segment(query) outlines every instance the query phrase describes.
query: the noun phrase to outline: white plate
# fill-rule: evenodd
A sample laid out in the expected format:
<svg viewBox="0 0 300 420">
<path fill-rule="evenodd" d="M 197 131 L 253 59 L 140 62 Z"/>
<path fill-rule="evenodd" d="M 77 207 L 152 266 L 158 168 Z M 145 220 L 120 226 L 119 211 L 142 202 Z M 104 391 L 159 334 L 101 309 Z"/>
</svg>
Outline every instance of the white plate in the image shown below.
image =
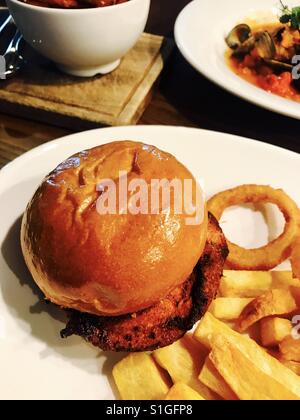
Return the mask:
<svg viewBox="0 0 300 420">
<path fill-rule="evenodd" d="M 15 160 L 0 171 L 0 352 L 0 399 L 106 399 L 114 397 L 110 382 L 111 367 L 120 356 L 102 353 L 83 342 L 80 338 L 74 337 L 67 340 L 60 340 L 59 333 L 64 325 L 62 321 L 64 317 L 62 311 L 54 309 L 44 303 L 40 303 L 20 253 L 19 238 L 20 218 L 29 200 L 44 176 L 60 162 L 75 152 L 113 140 L 130 139 L 151 143 L 172 153 L 192 170 L 196 176 L 204 180 L 208 195 L 235 185 L 245 183 L 259 183 L 282 187 L 300 203 L 300 193 L 298 182 L 300 175 L 300 156 L 291 152 L 258 142 L 223 134 L 193 129 L 173 127 L 138 127 L 107 128 L 73 135 L 41 146 Z M 247 208 L 227 212 L 223 226 L 232 237 L 246 245 L 255 246 L 267 240 L 267 227 L 260 214 L 254 213 Z M 279 230 L 280 218 L 275 229 L 272 234 Z"/>
<path fill-rule="evenodd" d="M 178 17 L 175 27 L 175 39 L 182 54 L 193 67 L 213 82 L 232 93 L 257 105 L 267 109 L 293 118 L 300 119 L 300 104 L 267 92 L 249 83 L 233 73 L 226 65 L 224 55 L 227 48 L 224 39 L 229 32 L 237 23 L 241 23 L 247 18 L 251 17 L 268 22 L 273 20 L 278 21 L 279 10 L 277 7 L 280 0 L 228 0 L 224 1 L 216 0 L 195 0 L 188 4 Z M 299 0 L 285 0 L 289 6 L 299 6 Z"/>
</svg>

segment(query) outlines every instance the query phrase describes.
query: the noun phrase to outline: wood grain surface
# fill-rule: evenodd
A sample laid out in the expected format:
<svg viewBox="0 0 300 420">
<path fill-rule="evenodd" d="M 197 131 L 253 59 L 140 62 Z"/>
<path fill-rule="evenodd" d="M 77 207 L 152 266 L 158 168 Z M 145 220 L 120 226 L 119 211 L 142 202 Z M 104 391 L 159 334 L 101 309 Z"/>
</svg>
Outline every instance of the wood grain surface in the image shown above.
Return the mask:
<svg viewBox="0 0 300 420">
<path fill-rule="evenodd" d="M 150 93 L 163 68 L 173 48 L 173 41 L 160 36 L 144 33 L 134 47 L 123 59 L 118 69 L 107 75 L 84 79 L 63 74 L 56 69 L 54 65 L 36 54 L 31 59 L 18 75 L 12 78 L 2 82 L 2 88 L 0 92 L 0 109 L 8 109 L 9 105 L 11 115 L 22 115 L 29 112 L 33 119 L 40 120 L 39 115 L 40 111 L 51 113 L 51 118 L 54 123 L 59 115 L 61 124 L 63 125 L 63 116 L 68 116 L 67 126 L 72 122 L 72 118 L 98 124 L 99 126 L 135 124 L 144 111 L 147 104 L 146 98 L 150 98 Z"/>
<path fill-rule="evenodd" d="M 300 153 L 300 121 L 295 120 L 272 113 L 259 108 L 229 94 L 205 79 L 189 66 L 177 50 L 172 57 L 163 73 L 159 88 L 138 124 L 158 124 L 197 127 L 231 133 L 260 140 Z M 53 139 L 70 133 L 75 130 L 66 130 L 51 125 L 45 114 L 45 123 L 37 123 L 30 120 L 30 114 L 25 120 L 0 113 L 0 167 L 26 151 L 38 145 Z M 179 11 L 190 1 L 186 0 L 153 0 L 148 24 L 146 30 L 151 33 L 167 36 L 172 36 L 174 23 Z"/>
</svg>

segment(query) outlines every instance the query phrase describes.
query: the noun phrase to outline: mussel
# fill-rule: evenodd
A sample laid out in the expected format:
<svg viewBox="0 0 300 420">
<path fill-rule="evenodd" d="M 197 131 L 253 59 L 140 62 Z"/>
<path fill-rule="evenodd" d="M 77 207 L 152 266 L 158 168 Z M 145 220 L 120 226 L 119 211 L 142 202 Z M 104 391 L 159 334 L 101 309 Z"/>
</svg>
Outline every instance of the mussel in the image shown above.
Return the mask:
<svg viewBox="0 0 300 420">
<path fill-rule="evenodd" d="M 232 29 L 229 34 L 226 38 L 226 42 L 229 47 L 233 50 L 235 50 L 241 46 L 243 44 L 250 38 L 251 34 L 251 28 L 246 24 L 239 24 Z"/>
<path fill-rule="evenodd" d="M 251 28 L 246 24 L 239 24 L 233 28 L 225 40 L 227 44 L 233 51 L 234 56 L 238 57 L 242 57 L 251 52 L 255 46 L 255 38 L 252 34 Z"/>
<path fill-rule="evenodd" d="M 292 72 L 293 68 L 293 65 L 288 63 L 272 59 L 268 60 L 269 59 L 264 59 L 265 63 L 275 71 L 278 72 Z"/>
<path fill-rule="evenodd" d="M 291 72 L 293 68 L 291 64 L 283 61 L 279 61 L 275 59 L 276 53 L 276 46 L 274 41 L 271 35 L 266 31 L 260 32 L 255 35 L 256 41 L 256 49 L 258 54 L 264 61 L 267 65 L 277 72 L 282 72 L 286 71 Z"/>
<path fill-rule="evenodd" d="M 250 36 L 247 40 L 234 50 L 233 55 L 237 57 L 242 57 L 246 55 L 252 51 L 254 49 L 255 45 L 255 40 L 254 36 Z"/>
<path fill-rule="evenodd" d="M 259 32 L 255 34 L 255 46 L 258 54 L 262 59 L 267 60 L 273 60 L 276 54 L 276 47 L 273 39 L 270 34 L 266 31 L 262 32 Z"/>
</svg>

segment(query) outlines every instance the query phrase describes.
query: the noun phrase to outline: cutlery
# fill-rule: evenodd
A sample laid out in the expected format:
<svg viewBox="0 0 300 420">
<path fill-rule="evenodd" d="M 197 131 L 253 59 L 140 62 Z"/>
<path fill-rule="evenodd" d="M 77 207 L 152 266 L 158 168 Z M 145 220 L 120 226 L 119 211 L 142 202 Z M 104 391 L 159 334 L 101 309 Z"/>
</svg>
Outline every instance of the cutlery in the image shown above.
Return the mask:
<svg viewBox="0 0 300 420">
<path fill-rule="evenodd" d="M 19 30 L 17 30 L 4 55 L 4 57 L 6 64 L 6 70 L 4 74 L 5 77 L 8 78 L 14 76 L 21 68 L 25 61 L 23 57 L 19 52 L 19 47 L 21 42 L 23 38 Z"/>
<path fill-rule="evenodd" d="M 20 43 L 22 39 L 22 36 L 19 30 L 17 29 L 14 36 L 2 57 L 3 63 L 4 68 L 0 75 L 0 79 L 5 79 L 14 75 L 19 71 L 24 63 L 24 58 L 19 53 L 19 49 Z M 4 21 L 0 27 L 0 34 L 1 36 L 6 29 L 13 21 L 12 17 L 9 15 Z"/>
<path fill-rule="evenodd" d="M 10 23 L 14 22 L 13 21 L 12 16 L 11 18 L 10 14 L 0 27 L 0 36 L 2 33 Z"/>
</svg>

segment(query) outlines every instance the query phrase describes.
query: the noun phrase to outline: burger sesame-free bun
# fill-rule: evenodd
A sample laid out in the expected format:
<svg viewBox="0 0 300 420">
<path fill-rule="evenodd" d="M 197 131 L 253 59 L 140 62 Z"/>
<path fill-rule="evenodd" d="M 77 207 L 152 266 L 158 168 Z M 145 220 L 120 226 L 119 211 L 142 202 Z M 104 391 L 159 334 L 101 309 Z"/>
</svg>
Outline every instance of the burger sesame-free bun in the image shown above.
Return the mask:
<svg viewBox="0 0 300 420">
<path fill-rule="evenodd" d="M 192 272 L 202 253 L 206 242 L 207 232 L 207 213 L 202 224 L 190 225 L 186 223 L 187 214 L 176 214 L 172 210 L 167 214 L 148 215 L 118 214 L 100 215 L 95 205 L 101 193 L 97 191 L 96 187 L 102 179 L 118 180 L 120 171 L 126 171 L 129 183 L 131 179 L 142 178 L 150 185 L 151 179 L 192 179 L 195 187 L 196 182 L 190 172 L 171 155 L 163 152 L 154 147 L 135 142 L 125 141 L 107 144 L 78 154 L 68 159 L 60 165 L 45 179 L 29 204 L 23 218 L 21 237 L 21 244 L 26 263 L 35 281 L 48 299 L 58 305 L 97 315 L 114 316 L 131 313 L 150 307 L 187 279 Z"/>
</svg>

